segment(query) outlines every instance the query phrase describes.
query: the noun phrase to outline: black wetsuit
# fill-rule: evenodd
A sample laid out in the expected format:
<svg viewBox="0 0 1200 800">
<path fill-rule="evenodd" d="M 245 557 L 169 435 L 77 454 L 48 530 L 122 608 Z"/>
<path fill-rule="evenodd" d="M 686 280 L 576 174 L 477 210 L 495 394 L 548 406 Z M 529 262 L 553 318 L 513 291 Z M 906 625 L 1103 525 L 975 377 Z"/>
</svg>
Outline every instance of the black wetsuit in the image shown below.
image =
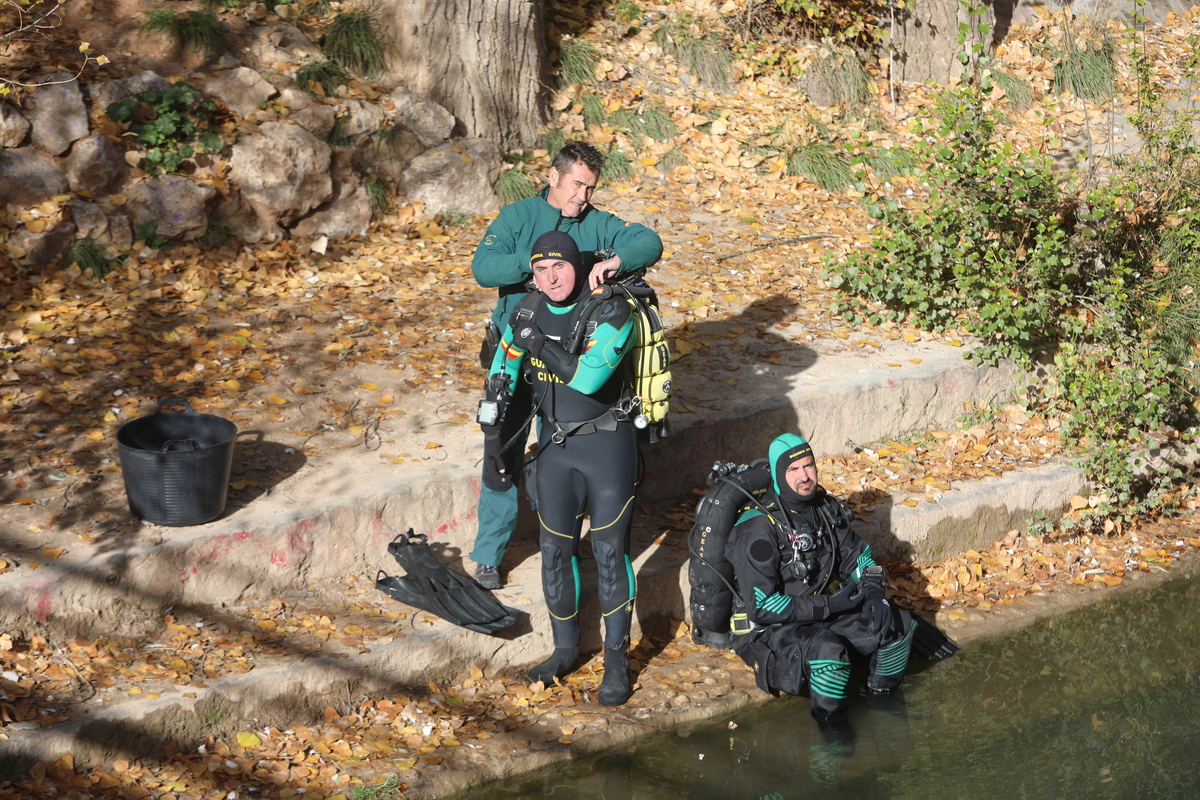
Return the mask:
<svg viewBox="0 0 1200 800">
<path fill-rule="evenodd" d="M 781 513 L 781 502 L 773 490 L 764 497 L 765 511 L 753 505 L 740 517 L 726 547 L 726 555 L 734 568 L 740 593 L 752 630 L 735 637 L 734 650 L 755 670 L 757 683 L 764 691 L 798 694 L 808 685 L 813 715 L 824 720 L 845 712 L 850 671 L 849 649 L 869 658 L 868 690 L 882 693 L 896 689 L 903 678 L 914 628 L 910 613 L 891 604 L 884 607 L 891 618 L 882 627 L 858 608 L 841 613 L 830 612 L 833 588 L 860 582 L 868 568 L 875 565 L 869 545 L 851 530 L 851 512 L 819 488 L 813 500 Z M 806 533 L 813 538 L 813 549 L 804 552 L 801 535 Z M 775 526 L 786 518 L 785 544 Z"/>
<path fill-rule="evenodd" d="M 579 646 L 578 613 L 579 606 L 578 547 L 585 505 L 590 517 L 590 537 L 599 572 L 600 608 L 605 620 L 605 652 L 625 649 L 628 644 L 635 584 L 629 553 L 631 517 L 638 470 L 638 455 L 634 426 L 612 410 L 620 403 L 625 382 L 620 362 L 632 344 L 633 322 L 628 302 L 621 296 L 610 297 L 595 308 L 583 352 L 575 357 L 558 344 L 569 336 L 583 303 L 557 308 L 538 293 L 534 302 L 524 301 L 513 311 L 490 372 L 506 372 L 512 388 L 516 381 L 529 379 L 541 421 L 536 467 L 536 498 L 543 566 L 543 587 L 557 648 Z M 514 331 L 532 322 L 547 338 L 538 358 L 513 344 Z"/>
</svg>

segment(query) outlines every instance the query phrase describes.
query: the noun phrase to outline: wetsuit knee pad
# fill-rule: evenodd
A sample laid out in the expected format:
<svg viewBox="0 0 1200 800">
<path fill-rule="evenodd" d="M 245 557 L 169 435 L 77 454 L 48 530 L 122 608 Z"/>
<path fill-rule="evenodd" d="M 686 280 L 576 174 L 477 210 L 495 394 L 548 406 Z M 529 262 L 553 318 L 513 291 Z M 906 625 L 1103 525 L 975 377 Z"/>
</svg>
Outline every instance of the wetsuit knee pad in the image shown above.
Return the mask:
<svg viewBox="0 0 1200 800">
<path fill-rule="evenodd" d="M 563 601 L 566 588 L 567 567 L 562 549 L 552 544 L 541 544 L 543 588 L 547 605 L 552 609 L 559 607 Z"/>
</svg>

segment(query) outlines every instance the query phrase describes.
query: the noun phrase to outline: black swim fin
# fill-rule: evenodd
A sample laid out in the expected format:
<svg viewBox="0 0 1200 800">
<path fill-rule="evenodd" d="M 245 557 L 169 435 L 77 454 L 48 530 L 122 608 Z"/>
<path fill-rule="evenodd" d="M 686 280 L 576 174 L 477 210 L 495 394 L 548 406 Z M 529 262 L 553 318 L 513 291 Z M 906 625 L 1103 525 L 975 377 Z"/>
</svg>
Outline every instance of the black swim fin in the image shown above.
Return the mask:
<svg viewBox="0 0 1200 800">
<path fill-rule="evenodd" d="M 939 660 L 947 658 L 959 650 L 959 645 L 934 625 L 913 613 L 916 626 L 912 642 L 912 649 L 917 655 L 930 660 Z"/>
<path fill-rule="evenodd" d="M 401 576 L 391 576 L 383 574 L 376 579 L 376 588 L 403 603 L 434 614 L 456 625 L 485 634 L 493 634 L 508 627 L 517 621 L 520 612 L 502 605 L 474 581 L 450 570 L 433 556 L 424 533 L 416 536 L 411 528 L 407 533 L 396 537 L 388 546 L 388 550 L 408 574 Z"/>
</svg>

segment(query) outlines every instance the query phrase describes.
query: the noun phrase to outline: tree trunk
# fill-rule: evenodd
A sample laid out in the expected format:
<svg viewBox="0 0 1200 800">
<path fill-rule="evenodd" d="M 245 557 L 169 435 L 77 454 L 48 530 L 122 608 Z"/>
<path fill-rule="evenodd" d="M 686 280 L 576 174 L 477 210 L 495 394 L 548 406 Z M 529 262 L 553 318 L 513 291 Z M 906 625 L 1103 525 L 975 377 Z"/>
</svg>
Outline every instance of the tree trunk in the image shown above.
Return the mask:
<svg viewBox="0 0 1200 800">
<path fill-rule="evenodd" d="M 535 145 L 548 99 L 545 79 L 547 67 L 542 0 L 381 0 L 378 9 L 395 43 L 389 64 L 390 78 L 413 91 L 422 93 L 450 110 L 457 118 L 462 135 L 490 139 L 506 150 Z"/>
<path fill-rule="evenodd" d="M 892 58 L 891 80 L 901 82 L 930 82 L 947 86 L 951 79 L 961 75 L 965 68 L 958 56 L 964 49 L 974 57 L 972 45 L 983 42 L 983 52 L 989 52 L 993 43 L 991 35 L 985 40 L 980 26 L 986 25 L 995 32 L 996 15 L 992 0 L 972 0 L 973 7 L 968 11 L 959 0 L 909 0 L 903 8 L 896 8 L 893 0 L 890 15 L 880 21 L 890 29 L 890 52 L 886 45 L 883 54 Z M 961 23 L 967 23 L 971 28 L 965 46 L 958 41 Z M 1002 3 L 1011 0 L 995 0 Z"/>
</svg>

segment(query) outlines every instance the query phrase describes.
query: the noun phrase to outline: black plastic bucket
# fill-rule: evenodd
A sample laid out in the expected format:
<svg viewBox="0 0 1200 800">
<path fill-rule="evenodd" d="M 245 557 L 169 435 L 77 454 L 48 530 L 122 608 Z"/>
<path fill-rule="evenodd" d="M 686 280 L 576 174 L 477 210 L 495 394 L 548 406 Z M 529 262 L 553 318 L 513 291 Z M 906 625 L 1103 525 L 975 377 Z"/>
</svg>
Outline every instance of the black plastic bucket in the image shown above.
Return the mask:
<svg viewBox="0 0 1200 800">
<path fill-rule="evenodd" d="M 117 438 L 126 491 L 131 511 L 140 518 L 158 525 L 181 526 L 200 524 L 218 518 L 225 506 L 237 428 L 233 422 L 214 415 L 195 413 L 186 399 L 167 399 L 159 402 L 154 414 L 129 421 L 118 430 Z M 182 403 L 185 408 L 182 412 L 163 412 L 164 405 Z"/>
</svg>

